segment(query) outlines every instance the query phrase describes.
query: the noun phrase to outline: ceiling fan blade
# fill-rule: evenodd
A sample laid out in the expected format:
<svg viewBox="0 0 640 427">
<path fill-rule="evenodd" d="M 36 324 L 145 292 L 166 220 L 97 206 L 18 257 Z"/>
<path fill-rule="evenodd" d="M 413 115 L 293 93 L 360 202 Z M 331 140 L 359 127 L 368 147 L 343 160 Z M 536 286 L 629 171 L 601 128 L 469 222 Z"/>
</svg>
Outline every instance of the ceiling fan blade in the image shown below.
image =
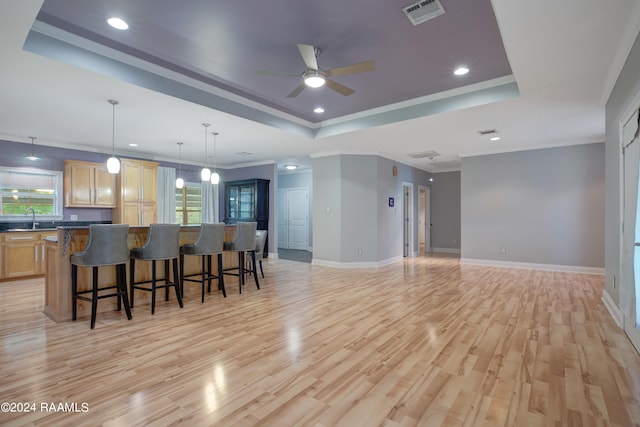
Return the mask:
<svg viewBox="0 0 640 427">
<path fill-rule="evenodd" d="M 255 69 L 254 74 L 259 75 L 264 75 L 283 76 L 287 76 L 298 77 L 302 75 L 301 73 L 283 72 L 272 71 L 264 70 L 256 70 Z"/>
<path fill-rule="evenodd" d="M 326 75 L 332 77 L 341 76 L 351 74 L 373 71 L 375 70 L 375 66 L 372 60 L 350 65 L 331 69 L 326 71 Z"/>
<path fill-rule="evenodd" d="M 328 79 L 326 79 L 326 86 L 335 91 L 343 95 L 344 96 L 348 96 L 354 93 L 356 91 L 332 80 Z"/>
<path fill-rule="evenodd" d="M 312 45 L 297 44 L 298 48 L 305 64 L 308 69 L 318 70 L 318 65 L 316 55 L 316 50 Z"/>
<path fill-rule="evenodd" d="M 301 93 L 305 88 L 306 85 L 303 81 L 299 86 L 294 89 L 291 93 L 287 95 L 287 97 L 291 98 L 295 97 Z"/>
</svg>

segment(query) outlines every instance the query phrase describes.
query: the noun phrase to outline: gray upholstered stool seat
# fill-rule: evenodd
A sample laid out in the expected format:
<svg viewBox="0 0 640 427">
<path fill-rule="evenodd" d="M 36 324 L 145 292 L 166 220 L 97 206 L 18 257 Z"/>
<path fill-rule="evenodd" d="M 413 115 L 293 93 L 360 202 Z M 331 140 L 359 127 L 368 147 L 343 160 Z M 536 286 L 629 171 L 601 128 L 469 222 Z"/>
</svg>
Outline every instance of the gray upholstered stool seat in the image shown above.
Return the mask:
<svg viewBox="0 0 640 427">
<path fill-rule="evenodd" d="M 262 261 L 264 257 L 264 251 L 267 235 L 267 230 L 256 230 L 256 242 L 254 251 L 255 253 L 255 259 L 260 269 L 261 277 L 264 278 L 264 273 L 263 268 Z M 250 262 L 247 262 L 247 267 L 253 274 L 253 267 Z"/>
<path fill-rule="evenodd" d="M 180 282 L 181 292 L 184 291 L 184 281 L 201 283 L 202 291 L 201 302 L 204 303 L 205 287 L 205 282 L 208 282 L 208 292 L 211 292 L 211 283 L 212 279 L 217 279 L 219 288 L 226 299 L 226 290 L 224 284 L 222 258 L 225 223 L 201 223 L 200 232 L 198 238 L 194 244 L 184 244 L 180 249 Z M 184 263 L 185 255 L 201 256 L 202 267 L 201 272 L 187 275 L 184 274 Z M 218 255 L 218 275 L 212 274 L 212 255 Z M 200 276 L 197 280 L 192 277 Z"/>
<path fill-rule="evenodd" d="M 77 309 L 77 300 L 91 302 L 92 306 L 91 313 L 91 330 L 95 326 L 98 299 L 113 297 L 118 299 L 118 311 L 123 304 L 128 320 L 132 318 L 127 294 L 126 271 L 126 264 L 130 253 L 127 242 L 129 225 L 125 224 L 91 224 L 89 228 L 89 238 L 83 251 L 74 253 L 71 257 L 72 271 L 72 319 L 76 321 Z M 116 265 L 116 284 L 102 287 L 98 287 L 98 267 Z M 92 275 L 92 288 L 89 290 L 77 291 L 77 270 L 78 266 L 93 268 Z M 100 293 L 114 288 L 116 291 L 108 294 Z M 85 295 L 91 293 L 91 298 Z"/>
<path fill-rule="evenodd" d="M 252 272 L 257 288 L 260 289 L 256 269 L 255 249 L 256 245 L 256 234 L 257 222 L 238 222 L 236 225 L 236 232 L 233 240 L 224 243 L 224 251 L 238 252 L 238 267 L 232 267 L 224 269 L 224 274 L 238 276 L 239 278 L 239 292 L 242 293 L 242 288 L 244 284 L 244 275 Z M 248 251 L 250 255 L 253 268 L 248 270 L 245 265 L 245 255 Z"/>
<path fill-rule="evenodd" d="M 135 248 L 131 249 L 130 268 L 131 300 L 131 307 L 134 307 L 134 291 L 136 289 L 152 292 L 151 313 L 155 313 L 156 288 L 165 288 L 165 300 L 168 301 L 169 297 L 169 288 L 173 286 L 180 307 L 182 308 L 183 304 L 180 291 L 178 288 L 179 284 L 178 262 L 179 252 L 179 241 L 180 225 L 176 224 L 150 224 L 147 239 L 144 246 L 140 248 Z M 151 261 L 151 280 L 141 281 L 135 282 L 135 260 Z M 156 269 L 156 261 L 164 261 L 164 278 L 158 279 Z M 173 263 L 173 283 L 169 279 L 169 266 L 171 260 Z M 158 285 L 157 281 L 164 281 L 164 284 Z M 150 283 L 151 287 L 142 286 Z"/>
</svg>

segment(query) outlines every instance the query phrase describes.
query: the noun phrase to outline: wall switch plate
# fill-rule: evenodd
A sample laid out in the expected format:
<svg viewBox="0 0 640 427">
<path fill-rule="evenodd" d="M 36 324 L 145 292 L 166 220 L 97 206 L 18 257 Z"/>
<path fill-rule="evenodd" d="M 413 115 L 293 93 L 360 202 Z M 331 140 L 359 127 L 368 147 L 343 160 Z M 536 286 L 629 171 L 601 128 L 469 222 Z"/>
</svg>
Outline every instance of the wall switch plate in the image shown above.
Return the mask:
<svg viewBox="0 0 640 427">
<path fill-rule="evenodd" d="M 501 247 L 501 254 L 506 254 L 506 247 Z"/>
</svg>

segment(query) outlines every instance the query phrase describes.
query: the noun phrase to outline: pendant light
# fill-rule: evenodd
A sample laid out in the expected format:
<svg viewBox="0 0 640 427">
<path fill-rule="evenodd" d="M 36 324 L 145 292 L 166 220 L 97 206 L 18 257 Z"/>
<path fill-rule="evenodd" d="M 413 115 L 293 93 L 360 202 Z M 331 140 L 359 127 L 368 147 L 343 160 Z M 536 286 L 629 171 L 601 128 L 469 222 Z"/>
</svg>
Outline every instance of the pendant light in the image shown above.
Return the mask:
<svg viewBox="0 0 640 427">
<path fill-rule="evenodd" d="M 177 143 L 179 147 L 179 167 L 178 176 L 176 180 L 176 188 L 181 190 L 184 186 L 184 181 L 182 177 L 181 176 L 181 147 L 182 149 L 183 142 L 177 142 Z"/>
<path fill-rule="evenodd" d="M 201 175 L 202 181 L 207 181 L 210 179 L 211 175 L 211 171 L 206 165 L 201 171 Z M 205 130 L 205 165 L 207 161 L 207 128 L 211 125 L 207 123 L 202 124 Z"/>
<path fill-rule="evenodd" d="M 107 161 L 107 168 L 109 173 L 114 174 L 119 173 L 120 169 L 120 163 L 119 159 L 115 155 L 115 107 L 119 102 L 116 100 L 107 100 L 112 106 L 112 156 Z"/>
<path fill-rule="evenodd" d="M 216 161 L 216 136 L 219 134 L 216 132 L 211 132 L 214 136 L 213 149 L 213 172 L 211 175 L 211 184 L 217 185 L 220 181 L 220 176 L 216 171 L 215 163 Z"/>
<path fill-rule="evenodd" d="M 29 137 L 31 140 L 31 155 L 26 157 L 28 160 L 35 161 L 39 160 L 39 157 L 35 156 L 34 151 L 34 141 L 36 138 L 37 137 L 30 136 Z"/>
</svg>

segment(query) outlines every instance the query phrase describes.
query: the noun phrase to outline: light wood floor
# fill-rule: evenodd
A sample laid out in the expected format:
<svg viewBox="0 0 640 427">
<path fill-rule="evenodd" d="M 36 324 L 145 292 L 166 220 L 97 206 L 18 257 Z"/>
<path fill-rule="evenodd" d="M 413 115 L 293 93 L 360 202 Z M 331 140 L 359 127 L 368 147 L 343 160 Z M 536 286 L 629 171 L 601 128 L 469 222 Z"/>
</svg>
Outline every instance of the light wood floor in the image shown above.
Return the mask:
<svg viewBox="0 0 640 427">
<path fill-rule="evenodd" d="M 0 401 L 37 404 L 34 413 L 0 413 L 0 425 L 87 426 L 181 425 L 198 426 L 623 426 L 640 425 L 640 357 L 610 317 L 601 301 L 603 282 L 602 276 L 466 266 L 460 266 L 456 258 L 434 256 L 411 259 L 378 269 L 334 269 L 283 260 L 264 260 L 265 276 L 259 291 L 250 280 L 242 296 L 231 284 L 227 300 L 213 292 L 201 306 L 199 297 L 189 297 L 181 311 L 174 300 L 159 303 L 153 317 L 148 306 L 135 306 L 132 322 L 117 312 L 99 315 L 95 331 L 90 331 L 88 319 L 56 324 L 43 315 L 43 287 L 41 280 L 0 283 Z M 68 413 L 41 411 L 41 403 L 78 404 L 78 412 Z"/>
</svg>

